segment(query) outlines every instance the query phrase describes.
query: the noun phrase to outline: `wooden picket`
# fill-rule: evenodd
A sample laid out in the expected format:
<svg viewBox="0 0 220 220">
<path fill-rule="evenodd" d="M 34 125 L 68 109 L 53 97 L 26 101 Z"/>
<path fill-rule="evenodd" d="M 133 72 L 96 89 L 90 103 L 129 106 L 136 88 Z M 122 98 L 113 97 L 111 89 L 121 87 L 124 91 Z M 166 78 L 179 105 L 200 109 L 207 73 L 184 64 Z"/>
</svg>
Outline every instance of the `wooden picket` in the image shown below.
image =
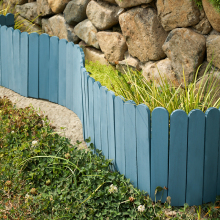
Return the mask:
<svg viewBox="0 0 220 220">
<path fill-rule="evenodd" d="M 48 34 L 41 34 L 39 37 L 39 98 L 49 100 L 49 69 L 50 51 L 50 38 Z"/>
<path fill-rule="evenodd" d="M 133 101 L 124 102 L 122 97 L 115 97 L 115 94 L 107 89 L 90 77 L 85 68 L 85 57 L 80 47 L 64 39 L 60 40 L 56 37 L 49 37 L 46 33 L 40 36 L 36 33 L 29 34 L 10 28 L 12 16 L 0 16 L 0 25 L 8 24 L 0 27 L 0 85 L 9 88 L 26 97 L 41 98 L 65 106 L 76 113 L 82 122 L 84 139 L 90 137 L 96 149 L 100 149 L 106 158 L 113 159 L 114 168 L 131 180 L 136 187 L 149 193 L 152 199 L 155 200 L 155 189 L 159 186 L 165 189 L 156 193 L 156 199 L 165 202 L 167 196 L 171 196 L 171 204 L 175 206 L 182 206 L 185 202 L 191 205 L 200 205 L 205 202 L 214 202 L 216 197 L 220 192 L 220 109 L 211 108 L 207 110 L 205 114 L 199 110 L 193 110 L 187 115 L 183 110 L 176 110 L 171 114 L 169 123 L 169 114 L 167 110 L 161 107 L 155 108 L 151 114 L 149 108 L 143 104 L 137 106 Z"/>
<path fill-rule="evenodd" d="M 28 33 L 24 32 L 20 34 L 22 35 L 21 36 L 20 59 L 20 73 L 19 75 L 21 76 L 20 87 L 20 94 L 23 96 L 28 97 L 28 90 L 29 84 L 28 86 L 29 70 L 29 59 L 28 61 L 29 55 L 29 37 Z"/>
<path fill-rule="evenodd" d="M 7 62 L 8 52 L 7 35 L 7 27 L 5 26 L 1 26 L 1 69 L 2 71 L 1 82 L 2 80 L 1 85 L 7 88 L 8 88 L 8 83 L 7 85 L 8 79 L 8 67 Z"/>
<path fill-rule="evenodd" d="M 12 29 L 11 27 L 7 29 L 7 41 L 8 47 L 7 45 L 8 50 L 7 55 L 7 59 L 6 64 L 8 67 L 7 85 L 7 89 L 8 88 L 13 90 L 13 81 L 10 79 L 14 78 L 13 71 L 13 64 L 12 66 L 13 60 L 13 31 L 14 33 L 13 27 Z"/>
<path fill-rule="evenodd" d="M 95 80 L 91 77 L 89 77 L 88 82 L 88 92 L 89 90 L 88 99 L 89 99 L 88 101 L 89 115 L 88 113 L 89 121 L 89 128 L 88 135 L 91 139 L 91 143 L 93 143 L 94 145 L 95 141 L 94 126 L 94 84 Z"/>
<path fill-rule="evenodd" d="M 125 143 L 124 134 L 124 102 L 121 97 L 117 96 L 116 95 L 114 104 L 115 110 L 115 145 L 116 153 L 115 166 L 118 171 L 120 171 L 121 174 L 125 174 L 125 146 L 124 141 Z"/>
<path fill-rule="evenodd" d="M 29 36 L 29 46 L 28 55 L 29 63 L 28 70 L 29 74 L 28 83 L 28 97 L 37 98 L 39 98 L 39 34 L 37 33 L 31 33 Z"/>
<path fill-rule="evenodd" d="M 190 205 L 198 205 L 202 204 L 203 188 L 203 179 L 204 157 L 204 145 L 205 123 L 205 114 L 200 110 L 193 110 L 189 113 L 188 132 L 188 145 L 187 168 L 187 173 L 186 196 L 186 202 Z"/>
<path fill-rule="evenodd" d="M 108 131 L 108 151 L 109 153 L 108 158 L 114 160 L 112 161 L 113 165 L 113 169 L 115 166 L 115 134 L 114 111 L 114 100 L 115 96 L 114 92 L 110 91 L 108 91 L 107 94 L 107 99 L 106 103 L 107 107 L 107 113 Z"/>
<path fill-rule="evenodd" d="M 106 158 L 108 159 L 109 157 L 108 134 L 108 123 L 107 106 L 107 88 L 102 86 L 101 88 L 100 86 L 100 99 L 102 100 L 101 105 L 100 111 L 101 134 L 101 139 L 102 151 Z"/>
<path fill-rule="evenodd" d="M 171 198 L 171 205 L 173 204 L 172 203 L 178 206 L 180 206 L 185 203 L 186 176 L 186 169 L 187 153 L 187 149 L 188 117 L 187 115 L 184 111 L 180 110 L 176 110 L 171 114 L 170 119 L 170 135 L 169 158 L 169 173 L 168 190 L 168 194 Z"/>
<path fill-rule="evenodd" d="M 218 109 L 214 108 L 210 108 L 206 111 L 205 116 L 205 121 L 206 125 L 205 132 L 205 150 L 204 173 L 204 177 L 203 198 L 203 202 L 205 203 L 210 202 L 214 202 L 216 198 L 217 192 L 217 185 L 218 159 L 219 137 L 219 113 Z"/>
<path fill-rule="evenodd" d="M 12 89 L 16 92 L 20 94 L 20 89 L 22 85 L 22 82 L 20 76 L 20 44 L 20 40 L 21 34 L 20 30 L 14 30 L 13 35 L 13 68 L 13 76 L 11 80 L 12 82 Z"/>
<path fill-rule="evenodd" d="M 150 111 L 148 107 L 143 104 L 141 104 L 136 107 L 136 128 L 137 148 L 137 159 L 138 179 L 138 188 L 147 192 L 150 193 L 150 155 L 151 149 L 150 145 L 151 135 Z"/>
<path fill-rule="evenodd" d="M 158 107 L 153 110 L 151 120 L 152 120 L 152 124 L 151 128 L 152 130 L 151 137 L 152 135 L 151 144 L 151 190 L 150 194 L 152 199 L 154 200 L 155 198 L 155 191 L 158 186 L 163 188 L 168 186 L 168 146 L 169 124 L 169 115 L 168 111 L 164 108 L 160 107 Z M 160 192 L 157 192 L 156 197 L 157 200 L 161 200 L 164 203 L 167 197 L 167 190 L 164 190 Z"/>
<path fill-rule="evenodd" d="M 66 107 L 71 110 L 73 109 L 73 60 L 72 62 L 73 54 L 73 50 L 74 44 L 72 42 L 68 42 L 70 43 L 67 43 L 66 52 Z"/>
<path fill-rule="evenodd" d="M 94 136 L 95 138 L 94 145 L 96 149 L 100 150 L 102 149 L 101 145 L 100 134 L 101 133 L 100 128 L 100 109 L 101 105 L 100 94 L 100 89 L 101 85 L 100 82 L 96 81 L 97 82 L 94 82 L 93 94 L 94 114 Z"/>
<path fill-rule="evenodd" d="M 136 128 L 135 130 L 136 124 L 136 105 L 134 101 L 128 101 L 124 103 L 124 122 L 125 134 L 124 132 L 125 138 L 125 177 L 130 179 L 136 188 L 137 186 L 137 157 L 136 138 Z"/>
<path fill-rule="evenodd" d="M 14 28 L 14 14 L 8 13 L 5 17 L 5 25 L 8 27 Z"/>
<path fill-rule="evenodd" d="M 67 41 L 65 39 L 61 39 L 59 42 L 59 67 L 58 90 L 58 104 L 64 106 L 66 106 L 66 53 Z"/>
<path fill-rule="evenodd" d="M 50 38 L 50 56 L 49 54 L 50 59 L 49 64 L 49 101 L 56 103 L 58 103 L 58 86 L 59 80 L 58 82 L 59 76 L 59 38 L 55 36 L 54 36 Z"/>
</svg>

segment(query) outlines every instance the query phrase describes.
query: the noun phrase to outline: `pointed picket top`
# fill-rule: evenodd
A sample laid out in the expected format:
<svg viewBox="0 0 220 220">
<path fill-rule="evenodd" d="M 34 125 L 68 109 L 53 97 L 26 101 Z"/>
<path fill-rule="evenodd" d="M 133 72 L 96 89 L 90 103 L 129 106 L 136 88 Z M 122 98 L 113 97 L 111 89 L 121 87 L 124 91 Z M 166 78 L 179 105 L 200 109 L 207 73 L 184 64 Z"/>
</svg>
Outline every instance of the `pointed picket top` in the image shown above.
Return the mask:
<svg viewBox="0 0 220 220">
<path fill-rule="evenodd" d="M 141 190 L 148 191 L 146 192 L 150 193 L 150 168 L 151 146 L 151 125 L 150 118 L 151 114 L 149 109 L 145 104 L 141 104 L 136 107 L 136 128 L 137 148 L 137 158 L 138 178 L 138 188 Z"/>
<path fill-rule="evenodd" d="M 162 190 L 165 186 L 167 189 L 168 183 L 168 148 L 169 126 L 169 115 L 168 110 L 162 107 L 157 107 L 152 111 L 151 120 L 151 175 L 151 192 L 150 194 L 152 199 L 155 199 L 155 189 L 160 189 L 156 187 L 162 187 Z M 165 190 L 160 191 L 160 192 L 157 190 L 156 199 L 159 200 L 162 198 L 162 202 L 165 202 L 167 197 L 167 191 Z"/>
<path fill-rule="evenodd" d="M 219 138 L 219 121 L 220 117 L 219 110 L 213 107 L 210 107 L 205 113 L 206 122 L 205 135 L 205 156 L 204 173 L 204 177 L 203 198 L 203 202 L 205 203 L 210 202 L 214 202 L 217 194 L 217 175 L 216 175 L 218 171 L 218 160 Z"/>
<path fill-rule="evenodd" d="M 204 145 L 205 123 L 205 113 L 198 109 L 193 109 L 188 115 L 188 142 L 187 165 L 187 173 L 186 196 L 186 203 L 190 205 L 198 205 L 202 204 L 203 184 L 203 179 L 204 157 Z"/>
<path fill-rule="evenodd" d="M 169 168 L 168 191 L 168 195 L 172 198 L 171 201 L 171 205 L 175 203 L 175 206 L 180 206 L 185 203 L 186 176 L 186 172 L 187 150 L 187 145 L 188 123 L 188 116 L 185 111 L 181 110 L 174 110 L 170 116 L 170 134 L 169 157 Z"/>
</svg>

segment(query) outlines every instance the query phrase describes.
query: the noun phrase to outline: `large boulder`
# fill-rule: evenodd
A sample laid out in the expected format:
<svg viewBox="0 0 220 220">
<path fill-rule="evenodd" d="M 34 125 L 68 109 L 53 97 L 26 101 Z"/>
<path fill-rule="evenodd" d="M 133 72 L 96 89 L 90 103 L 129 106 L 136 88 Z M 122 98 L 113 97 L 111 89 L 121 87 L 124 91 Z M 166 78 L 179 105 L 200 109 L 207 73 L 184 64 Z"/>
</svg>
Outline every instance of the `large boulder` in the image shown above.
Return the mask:
<svg viewBox="0 0 220 220">
<path fill-rule="evenodd" d="M 60 13 L 62 13 L 65 8 L 67 4 L 70 0 L 48 0 L 48 3 L 52 11 L 57 14 Z"/>
<path fill-rule="evenodd" d="M 122 31 L 123 35 L 126 39 L 127 44 L 129 53 L 134 57 L 136 57 L 142 62 L 146 62 L 150 60 L 159 60 L 165 58 L 166 56 L 162 49 L 162 46 L 165 41 L 168 34 L 163 28 L 160 23 L 158 19 L 156 10 L 152 8 L 144 8 L 138 7 L 127 11 L 119 16 L 119 21 Z"/>
<path fill-rule="evenodd" d="M 54 14 L 49 5 L 48 0 L 37 0 L 37 12 L 39 16 L 46 16 Z"/>
<path fill-rule="evenodd" d="M 28 20 L 32 21 L 37 24 L 41 24 L 41 20 L 39 16 L 38 18 L 37 7 L 37 2 L 31 2 L 33 3 L 28 3 L 21 5 L 16 5 L 15 10 L 16 8 L 16 12 L 20 14 L 20 15 Z"/>
<path fill-rule="evenodd" d="M 166 31 L 169 31 L 174 29 L 178 27 L 185 27 L 192 26 L 196 24 L 200 21 L 200 12 L 194 0 L 171 0 L 173 1 L 167 0 L 157 0 L 157 3 L 156 3 L 158 11 L 158 16 L 160 20 L 162 25 Z"/>
<path fill-rule="evenodd" d="M 212 27 L 206 16 L 206 15 L 203 9 L 201 9 L 200 12 L 200 22 L 197 24 L 193 26 L 194 30 L 198 33 L 206 35 L 209 34 L 212 29 Z"/>
<path fill-rule="evenodd" d="M 67 23 L 73 25 L 75 25 L 82 21 L 86 19 L 86 8 L 90 0 L 77 0 L 73 1 L 70 1 L 67 5 L 64 11 L 64 17 Z"/>
<path fill-rule="evenodd" d="M 208 37 L 206 41 L 207 51 L 207 59 L 209 63 L 213 59 L 212 64 L 217 67 L 220 68 L 220 36 L 218 35 L 212 35 L 208 36 Z"/>
<path fill-rule="evenodd" d="M 183 68 L 184 70 L 185 78 L 187 84 L 193 81 L 194 77 L 194 75 L 198 67 L 203 61 L 205 55 L 206 47 L 206 40 L 204 36 L 197 33 L 189 29 L 185 28 L 178 28 L 173 30 L 169 33 L 169 34 L 163 46 L 163 49 L 167 56 L 171 61 L 171 63 L 173 70 L 177 75 L 180 84 L 181 82 L 184 86 Z"/>
<path fill-rule="evenodd" d="M 210 2 L 211 1 L 206 0 L 202 0 L 203 7 L 205 11 L 207 17 L 212 26 L 216 31 L 220 32 L 220 15 Z"/>
<path fill-rule="evenodd" d="M 56 36 L 60 39 L 65 39 L 72 42 L 77 43 L 79 42 L 79 39 L 77 35 L 75 34 L 74 29 L 74 28 L 67 24 L 66 23 L 64 18 L 62 15 L 58 14 L 48 19 L 48 23 L 47 21 L 46 23 L 44 18 L 42 22 L 42 26 L 43 30 L 46 30 L 47 28 L 48 32 L 46 32 L 50 35 L 52 35 Z M 47 25 L 46 27 L 44 26 Z"/>
<path fill-rule="evenodd" d="M 79 44 L 79 46 L 83 49 L 85 56 L 85 60 L 91 61 L 93 62 L 97 62 L 97 60 L 100 64 L 104 65 L 108 65 L 108 63 L 106 59 L 105 58 L 104 53 L 99 50 L 92 47 L 90 47 L 83 41 L 82 40 Z"/>
<path fill-rule="evenodd" d="M 86 43 L 89 45 L 94 47 L 98 49 L 100 48 L 96 36 L 97 30 L 91 22 L 91 21 L 87 19 L 83 21 L 79 23 L 79 24 L 75 26 L 74 30 L 77 36 L 81 39 Z"/>
<path fill-rule="evenodd" d="M 124 8 L 128 8 L 136 6 L 143 4 L 146 4 L 151 2 L 154 0 L 115 0 L 116 2 L 119 6 L 119 7 Z"/>
<path fill-rule="evenodd" d="M 121 9 L 120 8 L 120 7 L 110 4 L 106 2 L 98 2 L 91 0 L 93 1 L 90 1 L 87 7 L 86 12 L 88 18 L 93 24 L 97 29 L 102 30 L 106 30 L 110 28 L 118 23 L 118 17 Z"/>
<path fill-rule="evenodd" d="M 43 32 L 49 34 L 47 35 L 53 36 L 54 35 L 50 26 L 49 19 L 45 18 L 43 18 L 42 21 L 42 30 Z"/>
<path fill-rule="evenodd" d="M 96 34 L 98 42 L 102 51 L 105 55 L 105 58 L 111 63 L 115 64 L 116 61 L 119 61 L 123 60 L 124 56 L 124 54 L 127 50 L 128 49 L 127 46 L 125 39 L 122 35 L 122 34 L 115 32 L 109 32 L 101 31 Z"/>
<path fill-rule="evenodd" d="M 167 81 L 169 85 L 170 84 L 172 86 L 178 87 L 179 85 L 176 74 L 174 73 L 172 69 L 171 62 L 168 57 L 165 59 L 155 62 L 151 62 L 153 61 L 148 62 L 143 66 L 142 67 L 142 73 L 146 80 L 149 82 L 151 81 L 154 82 L 157 87 L 159 87 L 163 85 L 163 82 Z"/>
</svg>

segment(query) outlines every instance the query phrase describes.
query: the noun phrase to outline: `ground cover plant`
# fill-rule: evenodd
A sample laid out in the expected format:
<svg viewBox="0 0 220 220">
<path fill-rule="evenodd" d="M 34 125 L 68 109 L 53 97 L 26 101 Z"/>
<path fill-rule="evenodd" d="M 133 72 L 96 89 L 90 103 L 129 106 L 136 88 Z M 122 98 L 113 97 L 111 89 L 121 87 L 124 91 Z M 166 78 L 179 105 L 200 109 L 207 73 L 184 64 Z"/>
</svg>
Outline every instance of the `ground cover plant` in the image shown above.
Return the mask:
<svg viewBox="0 0 220 220">
<path fill-rule="evenodd" d="M 220 14 L 220 0 L 208 0 L 214 7 Z M 199 8 L 202 9 L 203 8 L 202 4 L 202 0 L 194 0 Z"/>
<path fill-rule="evenodd" d="M 202 206 L 201 210 L 197 207 L 189 208 L 186 203 L 183 208 L 170 207 L 170 197 L 165 204 L 158 203 L 153 202 L 145 192 L 141 192 L 130 183 L 128 179 L 113 170 L 112 165 L 110 160 L 106 160 L 99 150 L 94 154 L 92 144 L 89 151 L 78 149 L 78 146 L 72 146 L 67 138 L 62 137 L 55 133 L 47 118 L 40 115 L 30 107 L 22 109 L 18 109 L 5 97 L 0 99 L 0 219 L 91 219 L 189 219 L 198 219 L 199 214 L 206 215 L 207 218 L 219 218 L 218 206 L 220 206 L 219 199 L 214 205 L 210 204 Z M 164 189 L 157 187 L 158 191 Z"/>
<path fill-rule="evenodd" d="M 116 95 L 122 97 L 123 101 L 131 100 L 135 101 L 136 105 L 143 103 L 147 105 L 151 111 L 157 107 L 163 107 L 167 109 L 170 114 L 177 109 L 182 109 L 188 114 L 191 110 L 195 109 L 199 109 L 205 112 L 209 107 L 213 107 L 220 108 L 220 100 L 218 96 L 220 89 L 218 86 L 218 81 L 216 76 L 215 78 L 215 69 L 212 65 L 212 62 L 210 62 L 205 71 L 204 75 L 197 80 L 197 76 L 199 71 L 200 66 L 196 72 L 196 76 L 194 81 L 188 85 L 185 84 L 178 87 L 173 86 L 168 83 L 168 79 L 161 77 L 161 82 L 158 88 L 154 80 L 149 82 L 144 78 L 141 72 L 135 71 L 129 68 L 125 68 L 126 74 L 123 74 L 116 70 L 111 66 L 102 65 L 97 62 L 88 62 L 87 60 L 85 66 L 91 77 L 92 77 L 110 90 L 114 91 Z M 197 84 L 198 80 L 201 83 Z M 184 75 L 184 69 L 183 71 L 183 77 Z M 185 76 L 184 79 L 185 82 Z"/>
</svg>

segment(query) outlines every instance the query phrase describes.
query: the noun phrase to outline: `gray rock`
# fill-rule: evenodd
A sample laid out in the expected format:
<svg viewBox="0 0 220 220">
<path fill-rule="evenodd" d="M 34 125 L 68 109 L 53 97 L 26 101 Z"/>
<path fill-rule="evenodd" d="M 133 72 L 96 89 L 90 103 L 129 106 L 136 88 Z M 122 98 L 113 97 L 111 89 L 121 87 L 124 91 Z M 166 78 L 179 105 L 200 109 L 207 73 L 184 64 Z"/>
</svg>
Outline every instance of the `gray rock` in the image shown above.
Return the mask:
<svg viewBox="0 0 220 220">
<path fill-rule="evenodd" d="M 52 11 L 57 14 L 60 13 L 62 13 L 65 8 L 67 4 L 70 0 L 48 0 L 48 3 Z"/>
<path fill-rule="evenodd" d="M 70 1 L 67 5 L 64 11 L 64 17 L 67 23 L 73 25 L 75 25 L 82 21 L 86 19 L 86 8 L 90 0 L 77 0 L 73 1 Z"/>
<path fill-rule="evenodd" d="M 209 34 L 212 29 L 212 27 L 210 23 L 207 18 L 203 9 L 201 9 L 200 12 L 200 22 L 197 24 L 193 26 L 195 32 L 196 31 L 198 33 L 206 35 Z"/>
<path fill-rule="evenodd" d="M 20 14 L 20 15 L 28 20 L 33 21 L 33 23 L 35 23 L 41 25 L 41 19 L 38 15 L 37 10 L 37 2 L 31 2 L 33 3 L 28 3 L 21 5 L 16 5 L 15 10 L 16 8 L 16 12 Z"/>
<path fill-rule="evenodd" d="M 152 61 L 146 63 L 142 68 L 142 73 L 146 80 L 149 82 L 151 81 L 154 82 L 157 87 L 158 87 L 162 86 L 163 82 L 167 81 L 169 85 L 170 84 L 172 86 L 178 87 L 179 85 L 176 74 L 174 73 L 171 65 L 171 61 L 168 58 L 156 62 L 152 62 Z"/>
<path fill-rule="evenodd" d="M 156 3 L 158 11 L 158 16 L 162 25 L 166 31 L 169 31 L 174 29 L 178 27 L 186 27 L 195 25 L 200 21 L 199 16 L 200 18 L 200 12 L 194 0 L 171 0 L 173 1 L 167 0 L 157 0 L 157 3 Z"/>
<path fill-rule="evenodd" d="M 104 52 L 105 56 L 106 59 L 111 63 L 115 63 L 115 62 L 123 60 L 124 56 L 124 54 L 127 50 L 127 47 L 126 42 L 123 36 L 119 33 L 115 32 L 111 32 L 101 31 L 102 32 L 98 32 L 96 35 L 98 41 L 102 52 Z"/>
<path fill-rule="evenodd" d="M 37 12 L 39 16 L 46 16 L 54 14 L 50 7 L 48 3 L 48 0 L 37 0 Z"/>
<path fill-rule="evenodd" d="M 168 34 L 163 28 L 158 20 L 156 10 L 152 8 L 144 8 L 138 7 L 127 11 L 119 16 L 119 21 L 122 31 L 124 37 L 125 37 L 128 47 L 129 55 L 130 53 L 133 57 L 137 57 L 141 62 L 146 62 L 150 60 L 159 60 L 165 58 L 166 56 L 163 50 L 162 51 L 162 46 L 165 41 Z"/>
<path fill-rule="evenodd" d="M 78 37 L 84 41 L 89 45 L 94 47 L 98 49 L 100 48 L 96 36 L 97 30 L 93 25 L 90 20 L 87 19 L 81 22 L 77 25 L 75 26 L 74 31 Z"/>
<path fill-rule="evenodd" d="M 105 65 L 109 65 L 106 59 L 105 58 L 104 53 L 99 50 L 92 47 L 90 47 L 83 41 L 82 40 L 79 44 L 80 48 L 81 46 L 83 50 L 85 55 L 85 60 L 91 61 L 94 62 L 98 61 L 100 64 Z"/>
<path fill-rule="evenodd" d="M 56 36 L 60 39 L 66 39 L 67 41 L 71 41 L 75 43 L 79 43 L 79 39 L 77 35 L 75 34 L 74 29 L 74 28 L 67 24 L 66 23 L 64 18 L 62 15 L 58 14 L 48 19 L 42 19 L 42 27 L 44 31 L 50 35 L 55 36 Z"/>
<path fill-rule="evenodd" d="M 220 36 L 218 35 L 211 35 L 207 38 L 206 42 L 207 52 L 207 61 L 210 62 L 213 58 L 212 64 L 217 67 L 220 68 Z"/>
<path fill-rule="evenodd" d="M 40 34 L 42 33 L 41 27 L 36 24 L 33 24 L 29 22 L 21 16 L 20 15 L 17 17 L 17 21 L 20 21 L 23 25 L 20 30 L 23 32 L 30 32 L 28 33 L 36 32 Z"/>
<path fill-rule="evenodd" d="M 115 0 L 118 5 L 122 8 L 128 8 L 136 6 L 143 4 L 146 4 L 151 2 L 154 0 Z"/>
<path fill-rule="evenodd" d="M 118 7 L 114 5 L 110 4 L 106 2 L 102 2 L 90 1 L 87 7 L 86 12 L 88 18 L 93 24 L 97 29 L 102 30 L 106 30 L 110 28 L 118 23 L 118 17 L 121 9 Z"/>
<path fill-rule="evenodd" d="M 189 29 L 185 28 L 179 28 L 172 30 L 169 34 L 163 46 L 163 49 L 167 56 L 171 61 L 171 63 L 173 70 L 177 75 L 179 83 L 182 83 L 184 86 L 183 69 L 184 67 L 184 71 L 186 82 L 187 84 L 193 81 L 194 79 L 194 75 L 199 65 L 203 62 L 205 54 L 206 44 L 206 40 L 204 36 L 197 33 Z"/>
</svg>

